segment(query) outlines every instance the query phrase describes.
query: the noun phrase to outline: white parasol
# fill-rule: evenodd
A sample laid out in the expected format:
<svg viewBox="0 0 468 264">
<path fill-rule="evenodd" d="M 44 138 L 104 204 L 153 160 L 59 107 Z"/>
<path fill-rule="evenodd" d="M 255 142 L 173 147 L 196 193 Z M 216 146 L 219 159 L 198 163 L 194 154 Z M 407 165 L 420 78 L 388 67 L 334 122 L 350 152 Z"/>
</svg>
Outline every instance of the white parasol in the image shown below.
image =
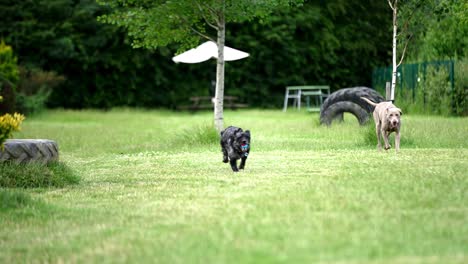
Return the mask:
<svg viewBox="0 0 468 264">
<path fill-rule="evenodd" d="M 209 60 L 209 59 L 218 57 L 218 48 L 216 42 L 208 41 L 198 46 L 172 58 L 173 61 L 177 63 L 181 62 L 184 63 L 198 63 Z M 232 61 L 241 59 L 249 56 L 249 54 L 245 52 L 225 46 L 224 49 L 224 61 Z"/>
</svg>

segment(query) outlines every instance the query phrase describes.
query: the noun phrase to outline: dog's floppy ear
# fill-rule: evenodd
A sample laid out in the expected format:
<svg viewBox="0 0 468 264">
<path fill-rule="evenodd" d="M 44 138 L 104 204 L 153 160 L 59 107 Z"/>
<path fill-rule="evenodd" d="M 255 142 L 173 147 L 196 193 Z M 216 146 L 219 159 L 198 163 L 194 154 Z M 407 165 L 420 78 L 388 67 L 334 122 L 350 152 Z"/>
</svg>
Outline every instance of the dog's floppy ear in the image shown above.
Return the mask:
<svg viewBox="0 0 468 264">
<path fill-rule="evenodd" d="M 246 130 L 244 133 L 248 135 L 250 138 L 250 130 Z"/>
<path fill-rule="evenodd" d="M 398 112 L 399 110 L 400 116 L 403 115 L 402 110 L 398 108 L 397 107 Z"/>
</svg>

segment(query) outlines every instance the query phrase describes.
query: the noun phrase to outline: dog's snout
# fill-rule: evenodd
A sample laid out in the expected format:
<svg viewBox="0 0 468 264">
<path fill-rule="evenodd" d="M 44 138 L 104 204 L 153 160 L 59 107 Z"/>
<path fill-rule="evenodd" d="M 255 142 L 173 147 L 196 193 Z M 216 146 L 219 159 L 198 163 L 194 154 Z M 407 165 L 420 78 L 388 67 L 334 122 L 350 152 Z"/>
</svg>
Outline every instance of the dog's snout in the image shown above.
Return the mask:
<svg viewBox="0 0 468 264">
<path fill-rule="evenodd" d="M 247 141 L 245 140 L 241 142 L 244 144 L 247 144 Z"/>
</svg>

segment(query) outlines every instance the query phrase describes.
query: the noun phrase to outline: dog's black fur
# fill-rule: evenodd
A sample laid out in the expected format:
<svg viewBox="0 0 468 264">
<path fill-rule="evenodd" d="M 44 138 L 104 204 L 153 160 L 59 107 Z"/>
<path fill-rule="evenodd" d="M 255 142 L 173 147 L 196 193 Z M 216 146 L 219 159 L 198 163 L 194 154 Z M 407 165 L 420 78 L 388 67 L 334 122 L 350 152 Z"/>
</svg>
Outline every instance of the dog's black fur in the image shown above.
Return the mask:
<svg viewBox="0 0 468 264">
<path fill-rule="evenodd" d="M 240 169 L 244 169 L 247 158 L 250 151 L 250 133 L 249 129 L 244 132 L 241 128 L 230 126 L 221 132 L 221 138 L 220 143 L 222 148 L 223 156 L 223 162 L 227 163 L 229 160 L 232 170 L 237 173 Z M 237 166 L 237 160 L 242 159 L 238 170 Z"/>
</svg>

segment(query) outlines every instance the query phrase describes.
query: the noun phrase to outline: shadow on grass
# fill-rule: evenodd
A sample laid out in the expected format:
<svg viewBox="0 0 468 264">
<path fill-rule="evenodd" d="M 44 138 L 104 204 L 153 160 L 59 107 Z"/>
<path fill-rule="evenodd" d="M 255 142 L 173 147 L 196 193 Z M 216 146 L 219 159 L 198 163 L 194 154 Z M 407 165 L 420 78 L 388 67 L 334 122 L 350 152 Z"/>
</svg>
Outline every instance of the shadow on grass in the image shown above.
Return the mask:
<svg viewBox="0 0 468 264">
<path fill-rule="evenodd" d="M 63 187 L 67 185 L 79 183 L 80 179 L 68 166 L 63 163 L 59 162 L 52 163 L 47 165 L 35 163 L 23 164 L 18 164 L 10 162 L 0 163 L 0 187 L 15 188 L 28 188 L 51 187 Z"/>
</svg>

